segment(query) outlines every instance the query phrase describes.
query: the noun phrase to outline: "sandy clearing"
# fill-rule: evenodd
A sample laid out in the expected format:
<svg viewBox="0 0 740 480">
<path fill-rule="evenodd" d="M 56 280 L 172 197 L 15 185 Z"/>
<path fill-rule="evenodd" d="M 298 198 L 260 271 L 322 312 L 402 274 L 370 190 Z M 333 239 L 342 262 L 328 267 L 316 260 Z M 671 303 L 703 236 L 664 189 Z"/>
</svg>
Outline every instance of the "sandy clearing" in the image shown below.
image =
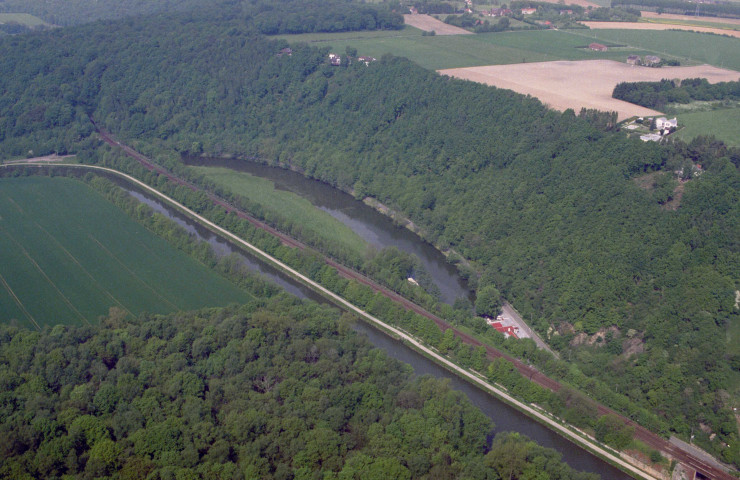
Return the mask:
<svg viewBox="0 0 740 480">
<path fill-rule="evenodd" d="M 689 21 L 695 21 L 730 24 L 735 25 L 740 25 L 740 19 L 715 17 L 682 15 L 674 14 L 659 14 L 655 12 L 641 11 L 641 17 L 649 19 L 653 18 L 658 19 Z"/>
<path fill-rule="evenodd" d="M 626 22 L 579 22 L 593 29 L 622 29 L 645 30 L 683 30 L 706 33 L 711 33 L 736 37 L 740 39 L 740 31 L 735 30 L 696 26 L 669 24 L 648 23 Z"/>
<path fill-rule="evenodd" d="M 428 15 L 422 14 L 406 14 L 403 15 L 405 23 L 409 25 L 425 31 L 434 31 L 436 35 L 456 35 L 473 34 L 469 31 L 452 25 L 449 25 Z"/>
<path fill-rule="evenodd" d="M 650 116 L 660 114 L 657 111 L 612 98 L 611 95 L 615 85 L 623 81 L 658 81 L 664 78 L 707 78 L 710 83 L 740 80 L 740 73 L 707 65 L 687 67 L 672 67 L 654 68 L 634 66 L 610 60 L 589 60 L 585 61 L 560 61 L 474 67 L 440 70 L 438 73 L 511 90 L 536 97 L 551 108 L 562 111 L 571 107 L 578 113 L 582 107 L 593 108 L 604 111 L 617 111 L 619 121 L 633 116 Z"/>
</svg>

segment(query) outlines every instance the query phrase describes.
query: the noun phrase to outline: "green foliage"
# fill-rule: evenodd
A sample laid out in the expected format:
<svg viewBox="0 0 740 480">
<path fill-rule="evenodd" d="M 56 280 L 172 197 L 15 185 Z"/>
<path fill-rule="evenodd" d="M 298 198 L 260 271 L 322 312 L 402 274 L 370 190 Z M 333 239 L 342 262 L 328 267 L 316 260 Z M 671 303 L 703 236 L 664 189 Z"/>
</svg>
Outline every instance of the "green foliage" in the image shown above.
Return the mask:
<svg viewBox="0 0 740 480">
<path fill-rule="evenodd" d="M 681 435 L 700 422 L 711 425 L 723 442 L 735 444 L 736 433 L 722 434 L 729 410 L 723 395 L 736 375 L 726 360 L 725 332 L 739 315 L 732 305 L 740 263 L 736 239 L 738 211 L 738 152 L 708 138 L 661 147 L 600 130 L 572 114 L 549 111 L 536 100 L 501 90 L 438 76 L 403 59 L 387 56 L 371 64 L 332 69 L 326 62 L 327 51 L 294 44 L 292 56 L 277 56 L 288 44 L 252 35 L 230 10 L 216 20 L 206 14 L 153 17 L 135 24 L 95 25 L 0 41 L 3 97 L 0 101 L 0 149 L 8 156 L 68 149 L 84 152 L 94 143 L 86 113 L 141 149 L 186 153 L 192 148 L 215 155 L 247 156 L 284 164 L 346 190 L 356 187 L 412 219 L 428 240 L 443 248 L 452 247 L 490 277 L 481 285 L 493 285 L 544 333 L 551 326 L 565 332 L 553 341 L 577 366 L 552 363 L 531 353 L 526 342 L 512 347 L 575 385 L 609 401 L 660 431 L 669 427 Z M 433 323 L 403 311 L 366 288 L 332 275 L 314 255 L 292 250 L 210 205 L 203 195 L 170 186 L 175 197 L 211 215 L 313 277 L 322 279 L 351 299 L 438 345 L 443 335 Z M 701 163 L 704 173 L 684 185 L 679 210 L 665 211 L 654 195 L 635 186 L 632 177 L 686 163 Z M 534 35 L 481 35 L 475 40 L 538 52 L 542 59 L 556 57 L 584 40 L 561 32 L 530 32 Z M 570 347 L 569 325 L 591 334 L 612 326 L 622 333 L 634 330 L 639 347 L 620 357 L 632 345 L 623 338 L 614 347 Z M 649 48 L 700 48 L 707 57 L 730 49 L 722 38 L 713 38 L 717 48 L 708 48 L 701 35 L 668 35 Z M 172 153 L 157 159 L 177 171 L 183 168 Z M 656 38 L 632 32 L 637 42 L 649 43 Z M 461 52 L 464 39 L 444 40 Z M 667 199 L 670 182 L 664 183 L 658 200 Z M 141 177 L 157 183 L 157 176 L 141 171 Z M 600 36 L 619 38 L 623 33 L 605 31 Z M 67 103 L 74 113 L 71 119 L 59 102 Z"/>
<path fill-rule="evenodd" d="M 99 327 L 62 326 L 36 333 L 14 327 L 0 326 L 0 379 L 3 385 L 0 412 L 0 476 L 7 478 L 144 478 L 149 477 L 206 478 L 414 478 L 437 474 L 447 477 L 496 478 L 495 468 L 482 466 L 493 456 L 484 457 L 493 426 L 489 419 L 443 381 L 413 375 L 411 369 L 390 358 L 353 333 L 339 334 L 337 310 L 284 297 L 234 307 L 168 315 L 143 315 L 136 319 L 108 319 Z M 518 469 L 543 469 L 554 478 L 595 479 L 594 475 L 579 474 L 560 462 L 559 455 L 517 435 Z M 63 351 L 61 383 L 48 380 L 45 366 L 54 360 Z M 113 350 L 116 344 L 122 347 L 110 362 L 102 363 L 97 352 Z M 80 401 L 89 398 L 127 398 L 116 402 Z M 129 394 L 123 385 L 134 381 L 141 387 Z M 207 353 L 195 346 L 208 342 Z M 42 397 L 32 391 L 40 388 L 47 393 Z M 493 445 L 504 445 L 511 440 L 496 440 Z M 161 345 L 155 352 L 148 347 L 154 343 Z"/>
<path fill-rule="evenodd" d="M 621 82 L 615 86 L 612 97 L 650 108 L 662 109 L 669 103 L 687 104 L 693 101 L 740 100 L 740 81 L 711 84 L 705 79 L 700 78 L 682 80 L 678 82 L 665 79 L 658 82 Z"/>
<path fill-rule="evenodd" d="M 628 426 L 619 418 L 613 415 L 604 415 L 596 421 L 594 428 L 596 439 L 613 447 L 619 450 L 626 448 L 632 441 L 635 429 L 633 426 Z"/>
<path fill-rule="evenodd" d="M 486 285 L 478 290 L 475 303 L 476 312 L 480 315 L 485 315 L 494 318 L 498 315 L 503 304 L 501 294 L 495 286 L 491 285 Z"/>
</svg>

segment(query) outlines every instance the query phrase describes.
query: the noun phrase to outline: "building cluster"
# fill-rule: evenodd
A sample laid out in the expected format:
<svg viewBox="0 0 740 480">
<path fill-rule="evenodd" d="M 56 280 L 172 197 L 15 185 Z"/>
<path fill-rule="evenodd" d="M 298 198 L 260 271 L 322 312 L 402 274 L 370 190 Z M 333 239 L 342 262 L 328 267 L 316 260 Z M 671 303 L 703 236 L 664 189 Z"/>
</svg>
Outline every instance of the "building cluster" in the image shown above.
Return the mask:
<svg viewBox="0 0 740 480">
<path fill-rule="evenodd" d="M 655 66 L 659 65 L 662 61 L 661 57 L 653 55 L 645 55 L 644 59 L 637 55 L 629 55 L 627 58 L 627 63 L 631 65 L 635 65 L 637 66 L 641 65 L 648 66 Z"/>
<path fill-rule="evenodd" d="M 328 57 L 330 65 L 335 66 L 340 66 L 342 62 L 342 59 L 340 55 L 332 53 L 329 53 Z M 372 62 L 376 61 L 376 58 L 369 56 L 358 56 L 357 61 L 364 63 L 367 67 Z M 347 59 L 349 62 L 349 57 Z"/>
</svg>

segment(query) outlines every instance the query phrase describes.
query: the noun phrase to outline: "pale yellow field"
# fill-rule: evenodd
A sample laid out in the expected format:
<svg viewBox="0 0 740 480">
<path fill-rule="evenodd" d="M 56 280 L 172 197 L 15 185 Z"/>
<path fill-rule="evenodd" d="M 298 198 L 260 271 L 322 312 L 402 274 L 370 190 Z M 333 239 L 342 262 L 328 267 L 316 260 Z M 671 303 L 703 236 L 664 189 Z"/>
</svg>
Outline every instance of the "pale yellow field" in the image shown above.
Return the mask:
<svg viewBox="0 0 740 480">
<path fill-rule="evenodd" d="M 714 17 L 681 15 L 673 14 L 659 14 L 655 12 L 641 11 L 641 17 L 648 19 L 661 19 L 668 20 L 691 21 L 695 21 L 730 24 L 735 25 L 740 25 L 740 19 Z"/>
<path fill-rule="evenodd" d="M 734 37 L 740 38 L 740 31 L 725 29 L 688 25 L 650 23 L 624 22 L 578 22 L 587 26 L 592 29 L 622 29 L 645 30 L 683 30 L 733 36 Z"/>
<path fill-rule="evenodd" d="M 654 68 L 635 66 L 610 60 L 588 60 L 586 61 L 561 61 L 475 67 L 441 70 L 438 73 L 511 90 L 536 97 L 551 108 L 562 111 L 572 108 L 577 114 L 582 107 L 597 109 L 603 111 L 617 111 L 620 120 L 635 116 L 651 116 L 661 112 L 611 98 L 613 90 L 619 82 L 658 81 L 662 79 L 707 78 L 710 83 L 740 80 L 740 73 L 707 65 L 684 67 L 672 67 Z"/>
<path fill-rule="evenodd" d="M 452 25 L 449 25 L 428 15 L 420 14 L 405 14 L 403 16 L 406 24 L 425 31 L 434 31 L 436 35 L 454 35 L 473 34 L 469 31 Z"/>
</svg>

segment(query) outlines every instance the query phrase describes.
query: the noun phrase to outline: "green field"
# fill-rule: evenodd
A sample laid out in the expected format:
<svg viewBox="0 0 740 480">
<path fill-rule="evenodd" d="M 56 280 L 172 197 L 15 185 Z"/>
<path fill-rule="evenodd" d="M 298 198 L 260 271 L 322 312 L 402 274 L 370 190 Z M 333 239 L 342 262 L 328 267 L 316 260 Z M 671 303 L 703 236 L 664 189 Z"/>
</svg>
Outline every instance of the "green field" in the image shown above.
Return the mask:
<svg viewBox="0 0 740 480">
<path fill-rule="evenodd" d="M 684 31 L 613 30 L 590 30 L 589 35 L 597 41 L 629 44 L 635 47 L 650 50 L 660 56 L 677 58 L 684 64 L 710 64 L 716 66 L 740 71 L 740 39 L 736 38 L 703 33 L 699 33 Z"/>
<path fill-rule="evenodd" d="M 387 53 L 408 58 L 426 68 L 434 70 L 475 66 L 562 60 L 610 59 L 623 62 L 629 54 L 645 55 L 656 54 L 665 58 L 678 59 L 683 65 L 710 64 L 740 71 L 740 39 L 685 31 L 595 30 L 549 30 L 519 31 L 453 36 L 422 36 L 420 31 L 408 28 L 400 32 L 369 32 L 373 34 L 328 34 L 288 35 L 280 37 L 292 42 L 305 41 L 320 46 L 326 46 L 342 54 L 347 46 L 355 47 L 360 55 L 368 55 L 378 58 Z M 595 52 L 581 48 L 595 41 L 612 47 L 606 52 Z"/>
<path fill-rule="evenodd" d="M 41 19 L 32 15 L 24 13 L 0 13 L 0 24 L 7 23 L 15 23 L 28 26 L 29 27 L 35 27 L 45 25 L 49 25 Z"/>
<path fill-rule="evenodd" d="M 658 18 L 641 18 L 639 22 L 646 23 L 652 23 L 670 25 L 695 26 L 707 27 L 731 30 L 740 30 L 740 24 L 734 24 L 714 22 L 709 21 L 691 20 L 664 19 Z"/>
<path fill-rule="evenodd" d="M 33 329 L 61 323 L 93 324 L 113 306 L 135 315 L 145 312 L 160 313 L 248 302 L 252 297 L 206 267 L 177 250 L 133 220 L 83 183 L 69 178 L 27 177 L 0 179 L 0 322 L 16 321 Z"/>
<path fill-rule="evenodd" d="M 697 136 L 702 135 L 713 135 L 727 144 L 736 147 L 740 147 L 740 108 L 733 108 L 717 110 L 691 113 L 683 113 L 678 115 L 679 125 L 684 127 L 674 134 L 679 138 L 688 141 Z"/>
<path fill-rule="evenodd" d="M 344 248 L 349 249 L 355 253 L 361 255 L 367 252 L 369 244 L 347 226 L 327 213 L 313 205 L 307 200 L 291 192 L 275 189 L 274 183 L 267 179 L 260 178 L 244 172 L 238 172 L 231 169 L 220 167 L 190 167 L 212 181 L 234 193 L 261 205 L 268 210 L 274 211 L 293 224 L 299 225 L 315 234 L 328 240 L 336 242 Z"/>
</svg>

